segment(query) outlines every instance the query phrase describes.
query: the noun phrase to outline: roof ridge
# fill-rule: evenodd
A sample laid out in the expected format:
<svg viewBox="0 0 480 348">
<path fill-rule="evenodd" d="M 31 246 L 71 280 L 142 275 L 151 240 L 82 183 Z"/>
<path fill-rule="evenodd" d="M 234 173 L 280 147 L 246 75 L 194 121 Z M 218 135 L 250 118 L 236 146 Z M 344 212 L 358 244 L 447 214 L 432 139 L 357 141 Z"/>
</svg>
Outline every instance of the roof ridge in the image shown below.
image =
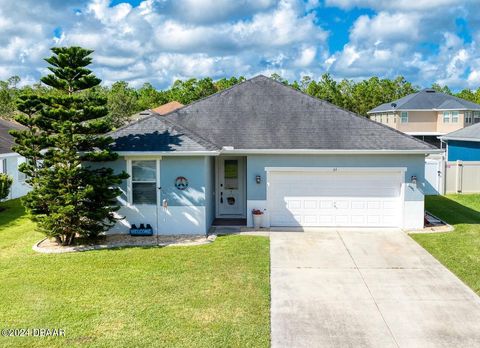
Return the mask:
<svg viewBox="0 0 480 348">
<path fill-rule="evenodd" d="M 165 117 L 172 114 L 177 112 L 178 111 L 186 109 L 205 100 L 209 99 L 213 97 L 221 94 L 239 86 L 247 83 L 252 81 L 260 77 L 268 78 L 263 75 L 256 75 L 256 76 L 233 85 L 225 89 L 216 92 L 207 96 L 201 98 L 192 102 L 192 103 L 185 105 L 182 107 L 172 111 L 162 116 Z"/>
</svg>

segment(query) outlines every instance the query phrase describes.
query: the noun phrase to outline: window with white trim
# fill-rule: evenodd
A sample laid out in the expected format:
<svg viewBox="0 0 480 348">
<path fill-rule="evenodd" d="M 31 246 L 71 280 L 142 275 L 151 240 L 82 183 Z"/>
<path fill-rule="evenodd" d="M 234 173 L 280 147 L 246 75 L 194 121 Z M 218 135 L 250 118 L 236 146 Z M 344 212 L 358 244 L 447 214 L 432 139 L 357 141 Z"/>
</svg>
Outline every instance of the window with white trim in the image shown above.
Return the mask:
<svg viewBox="0 0 480 348">
<path fill-rule="evenodd" d="M 131 160 L 131 170 L 132 200 L 132 204 L 144 204 L 157 205 L 157 167 L 156 160 Z"/>
<path fill-rule="evenodd" d="M 451 113 L 448 111 L 444 111 L 443 114 L 443 123 L 450 123 L 450 121 Z"/>
<path fill-rule="evenodd" d="M 451 121 L 452 119 L 452 123 L 458 123 L 459 119 L 459 112 L 457 111 L 452 111 L 451 116 L 452 114 Z"/>
<path fill-rule="evenodd" d="M 473 120 L 473 112 L 471 111 L 465 111 L 464 116 L 466 125 L 467 124 L 471 124 Z"/>
<path fill-rule="evenodd" d="M 475 111 L 474 114 L 474 123 L 479 123 L 480 121 L 480 111 Z"/>
<path fill-rule="evenodd" d="M 0 160 L 0 173 L 7 174 L 7 160 L 8 159 L 4 158 Z"/>
<path fill-rule="evenodd" d="M 401 123 L 408 123 L 409 119 L 408 118 L 408 112 L 404 111 L 402 111 L 400 115 L 400 119 Z"/>
</svg>

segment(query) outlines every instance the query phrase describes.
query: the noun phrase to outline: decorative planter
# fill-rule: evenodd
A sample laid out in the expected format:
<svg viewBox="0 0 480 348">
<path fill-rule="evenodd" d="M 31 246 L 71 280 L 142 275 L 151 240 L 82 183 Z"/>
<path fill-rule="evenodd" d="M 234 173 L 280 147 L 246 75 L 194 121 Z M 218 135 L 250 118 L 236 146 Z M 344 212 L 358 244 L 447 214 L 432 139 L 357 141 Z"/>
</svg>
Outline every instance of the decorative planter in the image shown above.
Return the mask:
<svg viewBox="0 0 480 348">
<path fill-rule="evenodd" d="M 263 219 L 263 215 L 264 215 L 262 211 L 257 209 L 253 209 L 252 211 L 253 221 L 253 225 L 255 229 L 259 229 L 262 225 Z"/>
</svg>

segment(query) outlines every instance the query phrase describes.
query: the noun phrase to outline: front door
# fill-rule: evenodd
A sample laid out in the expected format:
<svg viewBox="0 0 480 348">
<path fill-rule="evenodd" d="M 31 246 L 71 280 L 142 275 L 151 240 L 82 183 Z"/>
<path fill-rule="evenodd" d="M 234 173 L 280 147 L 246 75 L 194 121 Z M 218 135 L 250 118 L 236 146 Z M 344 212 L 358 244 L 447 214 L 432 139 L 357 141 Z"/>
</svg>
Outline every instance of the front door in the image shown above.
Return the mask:
<svg viewBox="0 0 480 348">
<path fill-rule="evenodd" d="M 232 217 L 243 218 L 246 216 L 245 211 L 245 191 L 244 158 L 240 157 L 222 157 L 217 160 L 217 213 L 217 217 L 222 218 L 227 218 Z"/>
</svg>

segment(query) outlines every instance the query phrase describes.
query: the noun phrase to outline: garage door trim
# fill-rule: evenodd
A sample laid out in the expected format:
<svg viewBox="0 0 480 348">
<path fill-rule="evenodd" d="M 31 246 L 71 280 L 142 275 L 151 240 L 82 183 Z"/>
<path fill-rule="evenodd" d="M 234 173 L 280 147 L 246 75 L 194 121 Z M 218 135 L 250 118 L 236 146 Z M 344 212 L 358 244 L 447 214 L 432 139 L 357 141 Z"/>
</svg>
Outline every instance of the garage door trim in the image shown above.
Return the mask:
<svg viewBox="0 0 480 348">
<path fill-rule="evenodd" d="M 404 221 L 405 184 L 405 173 L 408 168 L 402 167 L 265 167 L 266 175 L 266 183 L 267 217 L 269 227 L 271 224 L 270 214 L 268 214 L 272 209 L 271 205 L 273 201 L 272 199 L 271 182 L 272 177 L 271 174 L 275 172 L 312 172 L 337 173 L 391 173 L 391 174 L 398 173 L 399 175 L 399 182 L 401 185 L 399 198 L 400 200 L 400 204 L 399 225 L 398 227 L 403 227 Z"/>
<path fill-rule="evenodd" d="M 295 172 L 310 172 L 314 171 L 327 172 L 371 172 L 375 173 L 382 172 L 404 172 L 408 171 L 406 167 L 265 167 L 266 172 L 278 171 Z"/>
</svg>

